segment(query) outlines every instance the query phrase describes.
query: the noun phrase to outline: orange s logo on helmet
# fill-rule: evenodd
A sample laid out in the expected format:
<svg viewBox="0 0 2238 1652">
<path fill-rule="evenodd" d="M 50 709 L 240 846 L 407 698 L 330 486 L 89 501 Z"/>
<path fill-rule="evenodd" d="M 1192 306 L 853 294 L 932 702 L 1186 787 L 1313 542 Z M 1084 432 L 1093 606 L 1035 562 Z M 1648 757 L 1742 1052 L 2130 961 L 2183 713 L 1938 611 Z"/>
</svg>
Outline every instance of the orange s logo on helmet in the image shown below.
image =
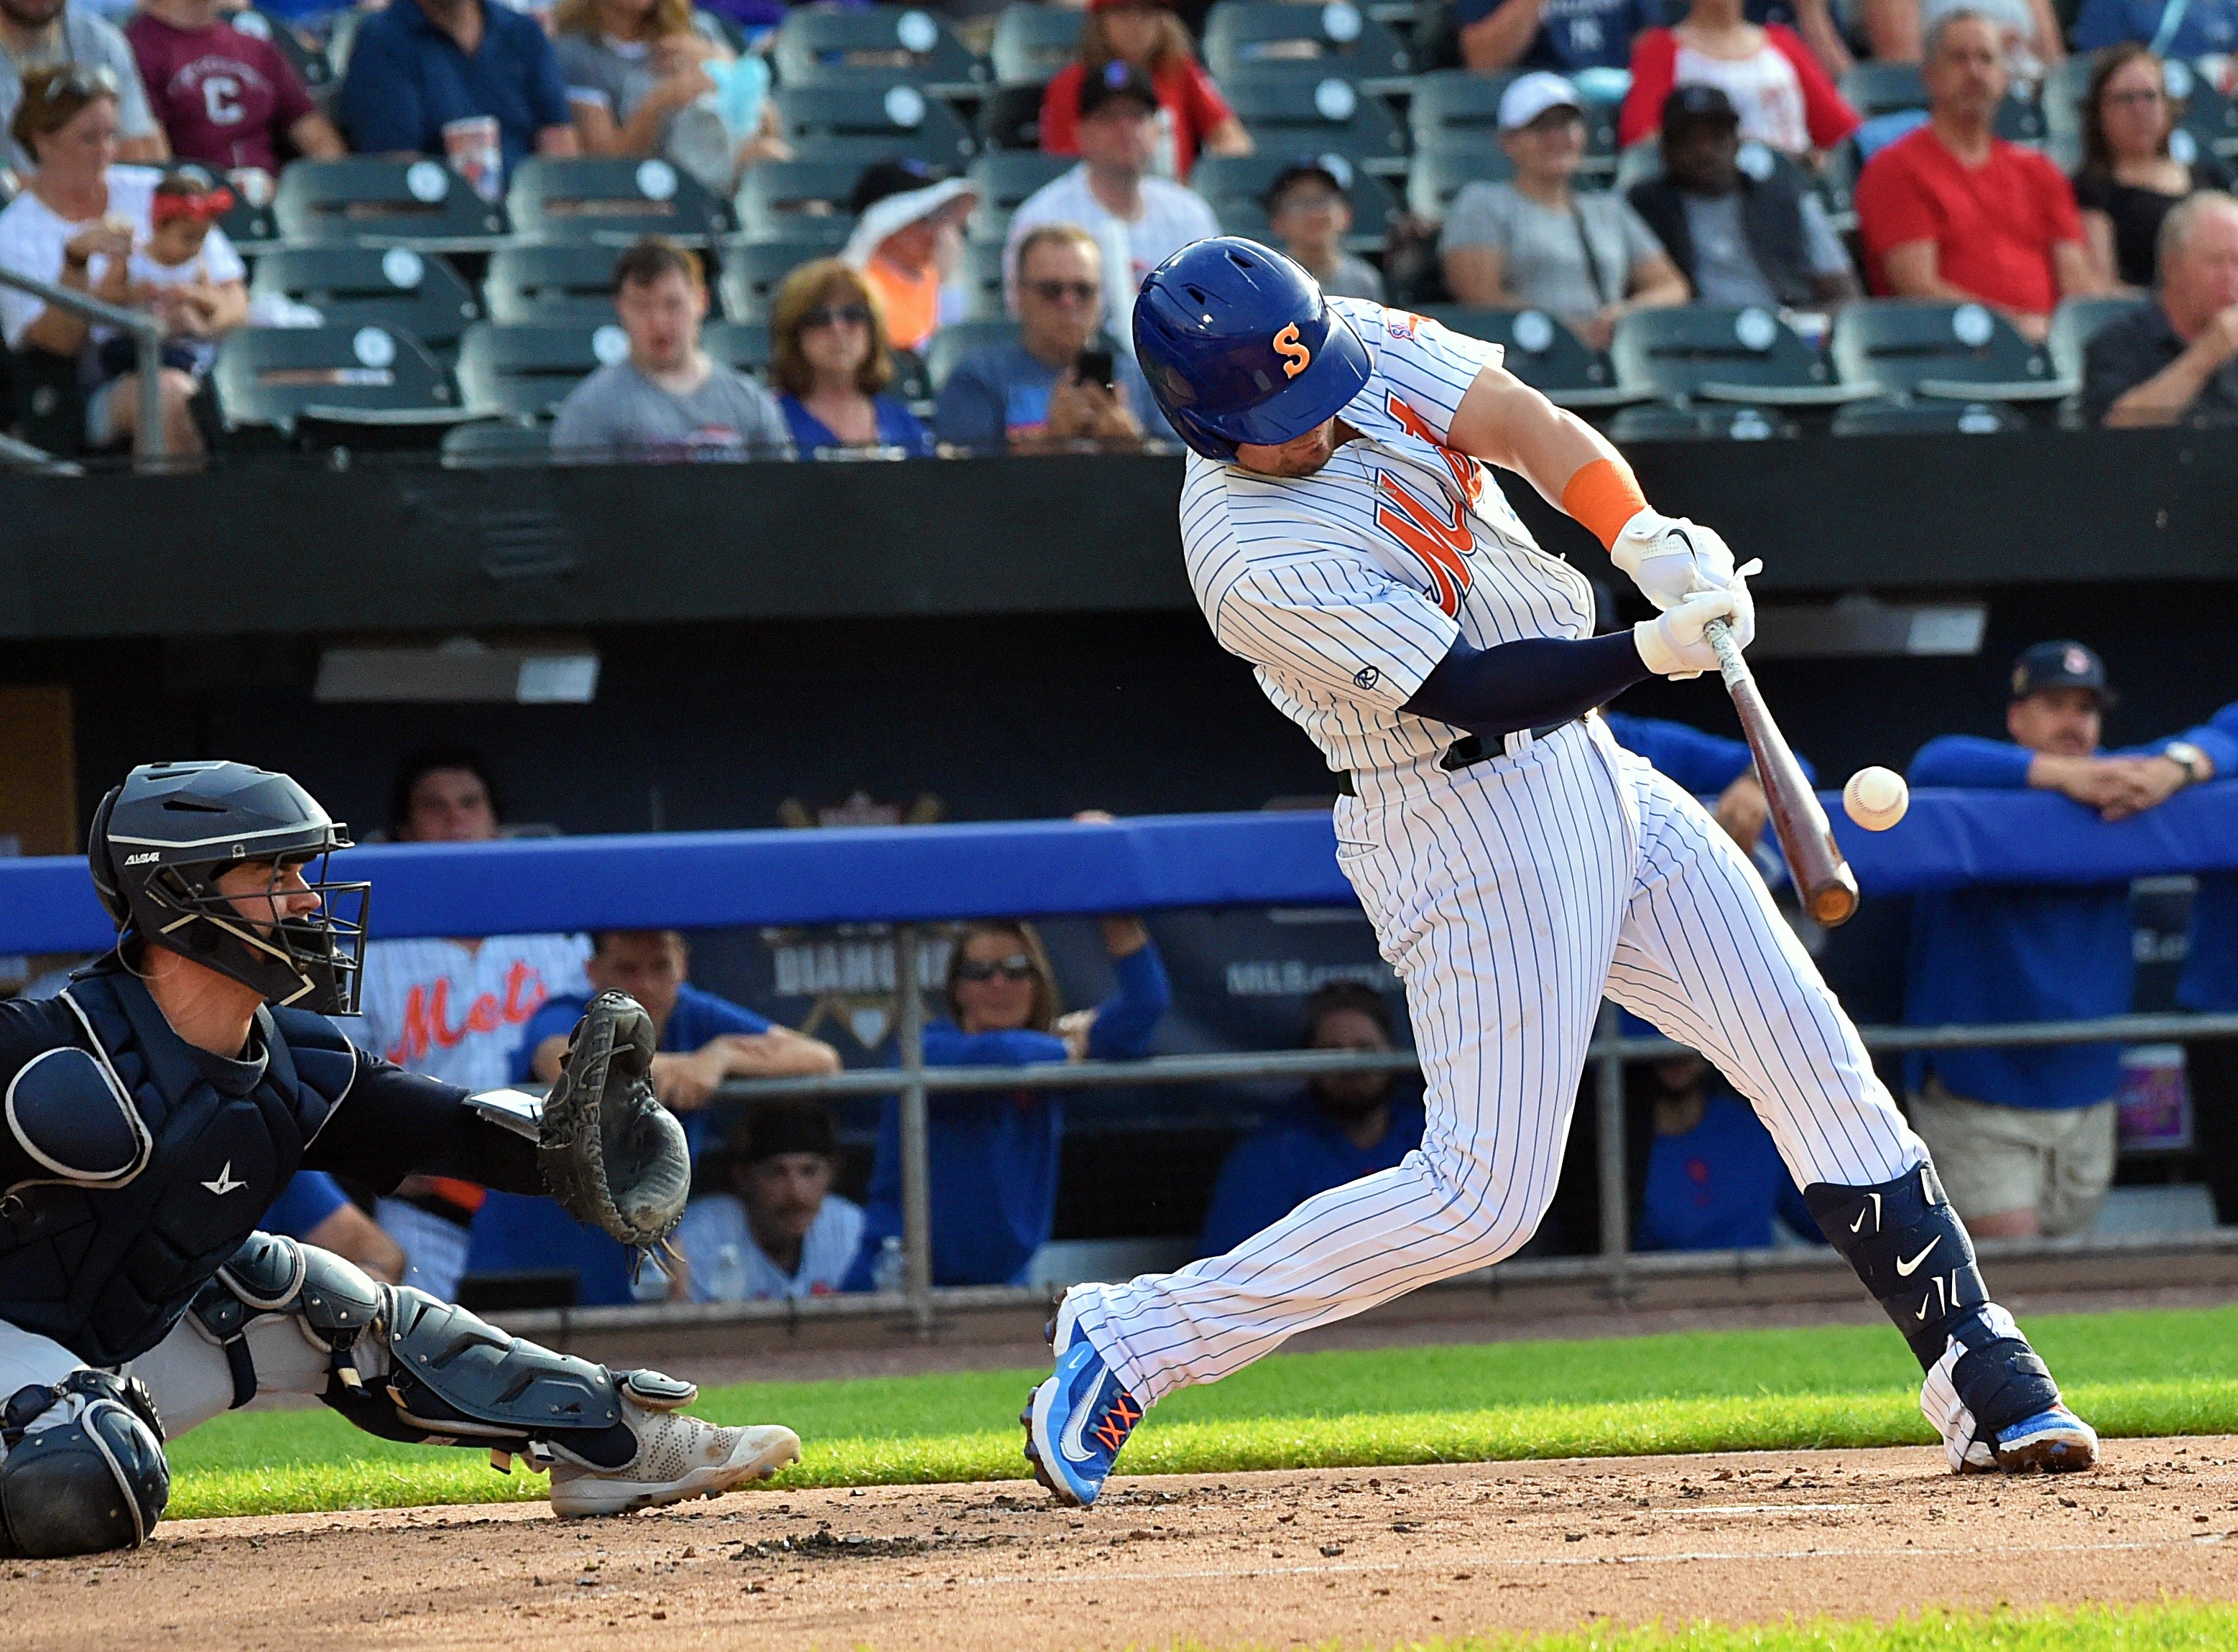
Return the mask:
<svg viewBox="0 0 2238 1652">
<path fill-rule="evenodd" d="M 1272 340 L 1273 347 L 1283 359 L 1283 369 L 1287 378 L 1294 379 L 1309 366 L 1312 359 L 1311 351 L 1301 340 L 1297 324 L 1287 324 Z"/>
</svg>

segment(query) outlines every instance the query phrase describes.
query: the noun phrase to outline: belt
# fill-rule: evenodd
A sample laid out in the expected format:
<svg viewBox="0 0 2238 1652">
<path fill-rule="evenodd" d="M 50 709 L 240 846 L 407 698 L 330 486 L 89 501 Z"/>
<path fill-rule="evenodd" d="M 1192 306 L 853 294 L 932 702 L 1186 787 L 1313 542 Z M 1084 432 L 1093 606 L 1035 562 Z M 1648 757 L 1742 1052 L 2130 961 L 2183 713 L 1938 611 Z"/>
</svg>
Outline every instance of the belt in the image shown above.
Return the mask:
<svg viewBox="0 0 2238 1652">
<path fill-rule="evenodd" d="M 1472 734 L 1453 742 L 1440 757 L 1437 767 L 1447 772 L 1453 772 L 1496 757 L 1520 756 L 1536 742 L 1585 718 L 1579 717 L 1522 730 L 1515 730 L 1496 737 L 1494 744 Z M 1338 791 L 1343 796 L 1358 796 L 1356 783 L 1352 770 L 1338 772 Z"/>
</svg>

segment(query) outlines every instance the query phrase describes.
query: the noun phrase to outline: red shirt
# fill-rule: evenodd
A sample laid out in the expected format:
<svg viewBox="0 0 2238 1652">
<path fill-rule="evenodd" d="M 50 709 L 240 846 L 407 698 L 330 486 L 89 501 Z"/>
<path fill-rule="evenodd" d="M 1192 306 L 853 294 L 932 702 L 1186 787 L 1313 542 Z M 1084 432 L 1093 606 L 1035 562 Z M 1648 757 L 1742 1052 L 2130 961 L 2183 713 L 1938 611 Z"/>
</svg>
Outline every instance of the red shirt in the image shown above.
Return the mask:
<svg viewBox="0 0 2238 1652">
<path fill-rule="evenodd" d="M 1619 142 L 1625 148 L 1659 132 L 1664 104 L 1675 88 L 1678 40 L 1673 30 L 1660 28 L 1643 31 L 1632 41 L 1632 84 L 1619 113 Z M 1857 110 L 1847 102 L 1799 35 L 1782 24 L 1763 24 L 1766 46 L 1779 52 L 1793 66 L 1804 102 L 1804 116 L 1813 148 L 1822 151 L 1831 149 L 1862 123 Z"/>
<path fill-rule="evenodd" d="M 1182 57 L 1170 62 L 1153 78 L 1153 86 L 1173 129 L 1175 147 L 1175 175 L 1185 182 L 1205 136 L 1233 116 L 1233 110 L 1200 64 Z M 1076 62 L 1060 71 L 1046 87 L 1040 116 L 1040 147 L 1044 153 L 1076 155 L 1080 94 L 1086 71 L 1085 64 Z"/>
<path fill-rule="evenodd" d="M 315 111 L 313 102 L 290 65 L 275 45 L 221 23 L 201 31 L 182 30 L 142 12 L 125 28 L 150 102 L 175 155 L 221 171 L 246 167 L 277 173 L 276 142 L 301 117 Z"/>
<path fill-rule="evenodd" d="M 1925 240 L 1936 243 L 1939 277 L 1989 305 L 2025 314 L 2049 314 L 2060 298 L 2050 254 L 2055 245 L 2083 238 L 2072 186 L 2050 161 L 2034 151 L 1992 137 L 1989 159 L 1979 168 L 1967 168 L 1928 127 L 1921 127 L 1873 155 L 1860 177 L 1854 194 L 1873 292 L 1890 294 L 1884 261 L 1891 248 Z"/>
</svg>

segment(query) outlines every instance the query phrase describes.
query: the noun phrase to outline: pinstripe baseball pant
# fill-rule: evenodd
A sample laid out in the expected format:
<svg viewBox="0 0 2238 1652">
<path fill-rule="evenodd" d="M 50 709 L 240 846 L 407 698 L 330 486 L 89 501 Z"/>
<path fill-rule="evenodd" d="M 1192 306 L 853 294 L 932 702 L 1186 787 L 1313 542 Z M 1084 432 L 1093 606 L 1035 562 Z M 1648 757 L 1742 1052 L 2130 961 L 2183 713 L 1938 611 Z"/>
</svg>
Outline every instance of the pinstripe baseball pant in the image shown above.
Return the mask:
<svg viewBox="0 0 2238 1652">
<path fill-rule="evenodd" d="M 1272 1351 L 1289 1336 L 1512 1254 L 1533 1235 L 1553 1196 L 1586 1051 L 1604 994 L 1712 1059 L 1762 1117 L 1797 1184 L 1873 1185 L 1892 1180 L 1928 1156 L 1877 1077 L 1851 1024 L 1776 909 L 1756 872 L 1695 799 L 1613 740 L 1598 718 L 1554 732 L 1521 754 L 1446 774 L 1431 763 L 1357 776 L 1360 796 L 1338 800 L 1338 856 L 1374 925 L 1382 953 L 1403 979 L 1427 1085 L 1423 1145 L 1397 1166 L 1320 1194 L 1226 1254 L 1119 1285 L 1076 1287 L 1076 1325 L 1144 1405 L 1181 1386 L 1218 1380 Z"/>
</svg>

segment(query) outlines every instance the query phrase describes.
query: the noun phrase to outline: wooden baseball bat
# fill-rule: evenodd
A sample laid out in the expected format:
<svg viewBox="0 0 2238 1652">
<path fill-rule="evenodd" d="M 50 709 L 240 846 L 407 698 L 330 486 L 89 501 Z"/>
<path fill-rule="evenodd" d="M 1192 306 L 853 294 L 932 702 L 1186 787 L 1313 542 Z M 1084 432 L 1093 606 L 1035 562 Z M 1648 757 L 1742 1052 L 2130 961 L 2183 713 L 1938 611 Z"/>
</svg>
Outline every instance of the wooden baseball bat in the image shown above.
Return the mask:
<svg viewBox="0 0 2238 1652">
<path fill-rule="evenodd" d="M 1831 928 L 1845 922 L 1856 912 L 1860 898 L 1857 880 L 1831 834 L 1828 817 L 1769 710 L 1725 620 L 1714 618 L 1703 631 L 1718 656 L 1722 677 L 1734 704 L 1766 796 L 1776 835 L 1806 910 L 1819 923 Z"/>
</svg>

